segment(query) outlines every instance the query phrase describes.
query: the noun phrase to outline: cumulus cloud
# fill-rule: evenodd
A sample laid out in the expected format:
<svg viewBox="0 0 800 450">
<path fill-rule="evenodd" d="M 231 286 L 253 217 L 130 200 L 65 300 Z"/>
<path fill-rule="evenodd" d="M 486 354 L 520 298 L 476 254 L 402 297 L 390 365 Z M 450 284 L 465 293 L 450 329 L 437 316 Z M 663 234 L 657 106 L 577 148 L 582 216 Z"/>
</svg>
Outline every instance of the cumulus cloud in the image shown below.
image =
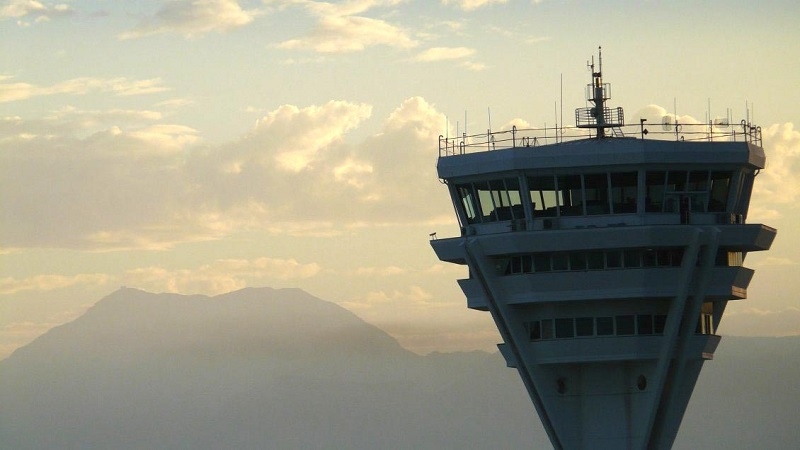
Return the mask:
<svg viewBox="0 0 800 450">
<path fill-rule="evenodd" d="M 221 145 L 205 145 L 192 127 L 164 122 L 160 112 L 124 110 L 88 111 L 65 108 L 36 121 L 15 117 L 0 119 L 0 220 L 3 248 L 58 247 L 106 250 L 139 248 L 164 249 L 181 242 L 217 239 L 240 231 L 259 230 L 278 235 L 329 236 L 352 232 L 352 227 L 365 223 L 429 223 L 447 209 L 447 198 L 435 173 L 436 145 L 445 117 L 420 97 L 406 100 L 385 119 L 381 131 L 354 143 L 344 137 L 371 117 L 370 105 L 338 101 L 304 107 L 282 105 L 267 114 L 244 136 Z M 431 192 L 443 192 L 438 201 L 431 201 Z"/>
<path fill-rule="evenodd" d="M 244 10 L 236 0 L 173 0 L 166 2 L 153 16 L 145 18 L 133 29 L 120 35 L 120 39 L 130 39 L 165 33 L 175 33 L 191 38 L 212 32 L 225 32 L 251 23 L 259 12 L 255 10 Z"/>
<path fill-rule="evenodd" d="M 21 26 L 27 26 L 31 23 L 24 19 L 31 16 L 35 22 L 43 22 L 48 21 L 52 18 L 67 16 L 75 13 L 70 6 L 64 3 L 41 2 L 34 0 L 10 0 L 0 7 L 0 20 L 9 18 L 13 19 L 17 19 L 17 24 Z"/>
<path fill-rule="evenodd" d="M 200 293 L 214 295 L 229 292 L 246 287 L 254 280 L 281 280 L 281 281 L 307 278 L 317 275 L 322 269 L 317 263 L 301 263 L 293 259 L 279 259 L 262 257 L 250 260 L 244 259 L 223 259 L 192 269 L 169 269 L 158 266 L 133 269 L 122 275 L 125 283 L 156 292 L 170 292 L 188 294 Z"/>
<path fill-rule="evenodd" d="M 487 6 L 494 4 L 503 4 L 507 3 L 507 0 L 442 0 L 442 4 L 447 5 L 453 4 L 465 11 L 471 11 Z"/>
<path fill-rule="evenodd" d="M 292 105 L 284 105 L 259 120 L 249 138 L 264 143 L 269 142 L 273 147 L 274 160 L 281 169 L 297 172 L 307 168 L 320 157 L 319 153 L 341 138 L 348 131 L 356 127 L 363 120 L 371 116 L 371 106 L 364 104 L 359 105 L 338 101 L 332 101 L 323 106 L 312 106 L 301 109 Z"/>
<path fill-rule="evenodd" d="M 12 82 L 12 76 L 0 76 L 0 103 L 25 100 L 33 97 L 55 95 L 82 95 L 91 92 L 109 92 L 119 96 L 129 96 L 156 93 L 168 90 L 162 83 L 160 78 L 140 80 L 133 80 L 125 77 L 111 78 L 110 79 L 86 77 L 71 79 L 48 86 L 40 86 L 23 82 Z"/>
<path fill-rule="evenodd" d="M 95 274 L 79 274 L 70 276 L 55 274 L 45 274 L 19 279 L 11 277 L 0 278 L 0 294 L 4 295 L 13 294 L 23 291 L 48 291 L 60 289 L 78 285 L 91 286 L 101 286 L 106 284 L 110 281 L 111 277 L 105 274 L 93 273 Z"/>
<path fill-rule="evenodd" d="M 377 276 L 381 277 L 401 275 L 406 273 L 408 270 L 395 266 L 387 266 L 385 267 L 361 267 L 356 269 L 353 274 L 360 277 L 365 276 L 373 277 Z"/>
<path fill-rule="evenodd" d="M 415 60 L 423 62 L 428 62 L 452 60 L 456 60 L 465 58 L 471 56 L 475 53 L 474 49 L 463 47 L 434 47 L 422 52 L 415 57 Z"/>
<path fill-rule="evenodd" d="M 795 209 L 800 199 L 800 185 L 796 180 L 796 174 L 800 172 L 800 131 L 795 129 L 793 123 L 784 123 L 782 124 L 774 124 L 762 129 L 762 136 L 767 162 L 766 170 L 760 172 L 754 186 L 754 201 L 763 206 L 769 205 L 776 209 Z"/>
<path fill-rule="evenodd" d="M 277 48 L 311 50 L 322 53 L 341 53 L 361 51 L 368 47 L 380 45 L 404 49 L 412 48 L 418 43 L 404 30 L 383 20 L 357 15 L 363 13 L 376 6 L 383 6 L 398 3 L 394 1 L 389 2 L 367 1 L 354 1 L 337 4 L 324 2 L 308 2 L 301 2 L 311 14 L 317 18 L 317 23 L 313 29 L 308 35 L 298 38 L 284 41 L 276 45 Z"/>
<path fill-rule="evenodd" d="M 3 207 L 0 211 L 3 232 L 2 245 L 5 249 L 32 246 L 76 247 L 86 245 L 90 236 L 118 232 L 121 228 L 147 230 L 155 235 L 163 232 L 162 228 L 181 210 L 175 206 L 185 203 L 188 187 L 183 183 L 180 168 L 181 149 L 198 141 L 195 130 L 184 126 L 164 124 L 98 125 L 99 130 L 89 129 L 91 122 L 82 122 L 62 111 L 54 118 L 33 120 L 11 118 L 0 121 L 0 197 Z"/>
<path fill-rule="evenodd" d="M 646 125 L 654 131 L 660 131 L 662 124 L 667 123 L 676 124 L 674 123 L 693 125 L 702 124 L 703 122 L 689 115 L 676 115 L 675 113 L 669 112 L 663 107 L 653 104 L 651 104 L 637 111 L 633 116 L 636 123 L 640 119 L 646 119 Z"/>
</svg>

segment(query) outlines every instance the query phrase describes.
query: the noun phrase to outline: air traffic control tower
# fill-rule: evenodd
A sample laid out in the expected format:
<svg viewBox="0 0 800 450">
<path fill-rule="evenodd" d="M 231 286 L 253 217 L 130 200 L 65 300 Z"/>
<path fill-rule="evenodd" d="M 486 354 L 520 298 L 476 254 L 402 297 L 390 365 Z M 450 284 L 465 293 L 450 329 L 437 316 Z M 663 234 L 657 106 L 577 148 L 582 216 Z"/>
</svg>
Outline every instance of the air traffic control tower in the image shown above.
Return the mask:
<svg viewBox="0 0 800 450">
<path fill-rule="evenodd" d="M 729 301 L 745 301 L 753 270 L 743 266 L 748 252 L 768 250 L 777 232 L 766 225 L 746 223 L 753 182 L 765 163 L 760 129 L 745 120 L 732 126 L 726 118 L 699 125 L 679 124 L 671 117 L 650 126 L 643 121 L 625 126 L 623 109 L 605 106 L 611 90 L 602 80 L 602 59 L 598 71 L 591 63 L 592 81 L 587 87 L 588 107 L 576 110 L 574 127 L 502 131 L 439 139 L 438 175 L 449 191 L 461 229 L 461 236 L 430 240 L 439 259 L 468 267 L 468 278 L 457 280 L 471 309 L 490 312 L 504 342 L 498 345 L 509 366 L 517 369 L 555 449 L 668 449 L 672 445 L 704 361 L 712 359 L 721 337 L 715 333 Z"/>
</svg>

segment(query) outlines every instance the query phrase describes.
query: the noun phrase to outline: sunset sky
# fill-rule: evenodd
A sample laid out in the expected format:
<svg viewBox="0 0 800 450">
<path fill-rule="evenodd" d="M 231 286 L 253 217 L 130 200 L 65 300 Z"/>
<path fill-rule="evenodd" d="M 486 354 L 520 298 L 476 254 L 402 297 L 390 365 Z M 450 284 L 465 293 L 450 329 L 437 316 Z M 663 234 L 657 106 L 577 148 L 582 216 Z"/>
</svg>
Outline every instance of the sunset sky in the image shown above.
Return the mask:
<svg viewBox="0 0 800 450">
<path fill-rule="evenodd" d="M 682 121 L 732 115 L 735 123 L 749 115 L 763 130 L 767 167 L 757 178 L 749 222 L 763 222 L 780 230 L 770 253 L 750 254 L 744 264 L 757 270 L 746 301 L 729 304 L 720 335 L 800 335 L 800 207 L 800 58 L 799 3 L 795 1 L 744 1 L 370 0 L 331 2 L 297 0 L 87 1 L 0 0 L 0 359 L 54 326 L 73 320 L 99 299 L 124 285 L 155 292 L 215 295 L 249 286 L 296 287 L 341 305 L 388 332 L 413 351 L 493 350 L 499 338 L 489 315 L 469 310 L 456 282 L 466 271 L 437 261 L 428 243 L 430 232 L 446 238 L 459 232 L 446 189 L 436 177 L 437 136 L 458 131 L 481 132 L 510 125 L 554 126 L 563 88 L 564 117 L 585 104 L 582 91 L 590 76 L 585 63 L 603 46 L 603 80 L 613 85 L 611 105 L 624 107 L 629 124 L 642 114 L 677 114 Z"/>
</svg>

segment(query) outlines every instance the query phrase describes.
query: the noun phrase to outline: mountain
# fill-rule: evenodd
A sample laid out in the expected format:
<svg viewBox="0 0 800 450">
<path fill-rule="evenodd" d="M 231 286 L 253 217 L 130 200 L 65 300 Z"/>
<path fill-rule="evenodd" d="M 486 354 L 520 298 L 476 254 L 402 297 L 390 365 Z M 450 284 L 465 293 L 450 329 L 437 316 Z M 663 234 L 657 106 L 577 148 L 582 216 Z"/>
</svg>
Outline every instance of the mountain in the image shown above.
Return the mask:
<svg viewBox="0 0 800 450">
<path fill-rule="evenodd" d="M 124 288 L 101 300 L 76 321 L 57 327 L 0 363 L 0 442 L 3 448 L 219 449 L 224 448 L 320 449 L 433 448 L 489 448 L 495 439 L 522 445 L 547 441 L 516 374 L 505 368 L 501 357 L 484 353 L 441 354 L 423 357 L 403 349 L 393 338 L 337 305 L 317 299 L 300 290 L 247 289 L 216 297 L 153 294 Z"/>
<path fill-rule="evenodd" d="M 342 308 L 296 289 L 262 289 L 247 289 L 215 297 L 155 294 L 124 288 L 101 300 L 76 321 L 57 327 L 0 362 L 0 447 L 7 449 L 90 448 L 139 449 L 249 449 L 383 449 L 550 448 L 549 443 L 515 370 L 507 369 L 501 356 L 482 352 L 418 355 L 403 349 L 392 337 Z M 674 449 L 769 449 L 800 448 L 794 411 L 800 397 L 793 383 L 800 375 L 800 338 L 724 338 L 714 360 L 705 364 Z"/>
</svg>

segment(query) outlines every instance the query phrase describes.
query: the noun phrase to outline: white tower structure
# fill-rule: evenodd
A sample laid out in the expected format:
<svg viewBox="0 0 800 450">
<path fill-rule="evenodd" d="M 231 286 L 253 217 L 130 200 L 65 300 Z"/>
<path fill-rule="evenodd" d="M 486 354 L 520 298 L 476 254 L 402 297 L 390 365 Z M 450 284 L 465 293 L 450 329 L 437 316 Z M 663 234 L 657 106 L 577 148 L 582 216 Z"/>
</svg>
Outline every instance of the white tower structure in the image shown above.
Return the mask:
<svg viewBox="0 0 800 450">
<path fill-rule="evenodd" d="M 769 249 L 777 230 L 764 225 L 745 223 L 754 179 L 765 163 L 760 129 L 745 121 L 733 128 L 720 121 L 694 126 L 667 119 L 650 133 L 643 122 L 625 127 L 623 109 L 606 107 L 611 89 L 602 82 L 602 61 L 597 72 L 592 62 L 592 83 L 586 87 L 590 106 L 576 110 L 576 127 L 520 130 L 439 139 L 438 174 L 449 190 L 461 229 L 461 236 L 430 240 L 439 259 L 468 267 L 468 277 L 458 281 L 470 308 L 490 312 L 504 342 L 498 345 L 509 366 L 517 369 L 555 449 L 668 449 L 672 445 L 703 363 L 712 358 L 721 337 L 715 334 L 728 302 L 745 299 L 753 271 L 742 264 L 749 252 Z"/>
</svg>

